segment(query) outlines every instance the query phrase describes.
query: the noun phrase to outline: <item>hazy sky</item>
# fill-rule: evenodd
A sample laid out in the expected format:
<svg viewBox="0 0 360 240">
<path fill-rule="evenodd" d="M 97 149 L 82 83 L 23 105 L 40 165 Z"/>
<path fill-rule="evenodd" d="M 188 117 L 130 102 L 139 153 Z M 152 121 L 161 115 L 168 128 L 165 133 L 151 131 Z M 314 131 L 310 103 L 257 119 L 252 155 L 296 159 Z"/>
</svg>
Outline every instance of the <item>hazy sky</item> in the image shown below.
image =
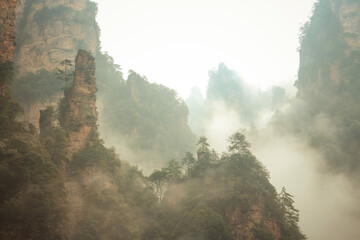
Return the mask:
<svg viewBox="0 0 360 240">
<path fill-rule="evenodd" d="M 192 86 L 198 85 L 204 93 L 208 77 L 208 70 L 212 69 L 222 62 L 239 73 L 246 81 L 263 88 L 273 85 L 278 85 L 287 82 L 289 86 L 295 81 L 299 62 L 297 49 L 299 45 L 299 27 L 309 18 L 314 0 L 174 0 L 96 0 L 99 4 L 98 20 L 101 30 L 102 50 L 108 52 L 122 68 L 125 74 L 131 69 L 147 77 L 150 82 L 160 83 L 177 90 L 181 97 L 187 98 Z"/>
</svg>

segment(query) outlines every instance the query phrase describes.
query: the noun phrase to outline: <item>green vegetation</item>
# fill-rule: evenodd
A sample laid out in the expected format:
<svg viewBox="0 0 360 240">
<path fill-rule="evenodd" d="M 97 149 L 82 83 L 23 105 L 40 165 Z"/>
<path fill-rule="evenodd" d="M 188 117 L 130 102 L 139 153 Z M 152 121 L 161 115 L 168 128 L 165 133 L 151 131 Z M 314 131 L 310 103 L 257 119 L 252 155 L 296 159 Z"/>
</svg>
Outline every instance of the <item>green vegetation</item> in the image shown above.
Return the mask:
<svg viewBox="0 0 360 240">
<path fill-rule="evenodd" d="M 61 92 L 61 90 L 64 86 L 64 83 L 59 80 L 56 74 L 45 70 L 41 70 L 36 73 L 29 73 L 24 76 L 21 76 L 16 79 L 15 80 L 12 86 L 14 90 L 14 98 L 18 101 L 24 104 L 37 101 L 45 101 L 52 98 Z"/>
<path fill-rule="evenodd" d="M 254 104 L 254 103 L 250 97 L 250 93 L 248 88 L 245 84 L 243 80 L 233 71 L 227 68 L 222 62 L 218 67 L 217 71 L 209 71 L 209 79 L 206 96 L 209 104 L 216 102 L 221 102 L 230 108 L 235 110 L 244 121 L 251 122 L 255 117 L 256 110 Z"/>
<path fill-rule="evenodd" d="M 63 70 L 58 68 L 56 73 L 58 81 L 59 80 L 65 82 L 65 87 L 68 88 L 69 88 L 70 84 L 73 80 L 73 77 L 74 73 L 72 70 L 73 65 L 71 61 L 69 59 L 65 59 L 60 63 L 63 68 Z"/>
<path fill-rule="evenodd" d="M 104 107 L 100 111 L 100 131 L 105 140 L 117 147 L 119 142 L 123 142 L 126 138 L 126 144 L 134 153 L 135 156 L 137 152 L 153 152 L 157 157 L 154 161 L 158 162 L 160 166 L 170 159 L 175 158 L 179 158 L 184 155 L 186 151 L 191 150 L 195 142 L 195 138 L 187 124 L 188 118 L 188 110 L 183 100 L 178 97 L 176 92 L 164 86 L 153 83 L 149 83 L 146 78 L 141 76 L 133 71 L 129 72 L 128 80 L 124 81 L 119 65 L 114 64 L 113 59 L 106 54 L 98 54 L 96 59 L 97 67 L 97 74 L 99 92 L 98 96 Z M 140 164 L 150 160 L 140 156 L 136 158 Z"/>
<path fill-rule="evenodd" d="M 120 167 L 120 162 L 117 156 L 114 152 L 115 151 L 105 148 L 100 140 L 97 140 L 95 143 L 87 144 L 85 148 L 81 150 L 74 155 L 70 165 L 70 168 L 74 170 L 80 169 L 84 169 L 84 168 L 93 166 L 100 167 L 109 171 L 116 171 L 116 169 Z"/>
<path fill-rule="evenodd" d="M 106 149 L 99 139 L 87 144 L 85 148 L 75 154 L 72 159 L 68 159 L 66 131 L 60 127 L 52 126 L 40 138 L 32 127 L 16 122 L 15 118 L 20 109 L 18 105 L 11 100 L 10 93 L 7 89 L 7 95 L 1 95 L 0 116 L 1 133 L 0 140 L 0 239 L 61 239 L 65 238 L 78 239 L 98 239 L 102 237 L 106 239 L 139 239 L 141 233 L 146 227 L 146 221 L 140 220 L 139 215 L 150 216 L 157 204 L 157 200 L 143 175 L 135 168 L 121 162 L 113 150 Z M 0 64 L 1 86 L 8 86 L 12 80 L 12 64 Z M 74 204 L 85 213 L 74 216 L 72 210 Z M 77 223 L 75 228 L 69 225 L 68 221 Z"/>
<path fill-rule="evenodd" d="M 297 224 L 299 220 L 299 212 L 293 205 L 294 203 L 293 196 L 287 192 L 284 186 L 278 196 L 283 212 L 285 212 L 284 221 L 286 228 L 283 238 L 284 239 L 301 239 L 302 235 L 299 230 L 299 228 Z"/>
<path fill-rule="evenodd" d="M 21 129 L 21 125 L 15 122 L 16 117 L 22 110 L 19 104 L 15 102 L 11 99 L 11 92 L 9 87 L 13 80 L 13 64 L 9 62 L 4 63 L 0 63 L 0 91 L 1 89 L 0 98 L 0 139 L 10 136 L 12 132 Z"/>
<path fill-rule="evenodd" d="M 324 78 L 330 78 L 329 66 L 340 58 L 344 57 L 344 52 L 346 45 L 343 38 L 341 38 L 342 27 L 336 15 L 332 10 L 330 1 L 317 1 L 314 6 L 314 12 L 309 22 L 305 23 L 301 30 L 300 42 L 301 42 L 300 54 L 302 61 L 299 71 L 299 78 L 295 85 L 300 88 L 315 81 L 319 70 L 322 72 Z M 326 88 L 328 84 L 324 81 L 322 87 Z"/>
<path fill-rule="evenodd" d="M 15 122 L 15 117 L 20 111 L 19 105 L 11 100 L 11 95 L 5 97 L 1 95 L 0 120 L 1 131 L 0 138 L 0 227 L 0 237 L 3 239 L 22 239 L 26 238 L 41 239 L 53 239 L 58 237 L 57 227 L 63 218 L 63 211 L 65 195 L 63 183 L 59 180 L 56 166 L 57 156 L 51 155 L 39 140 L 32 127 Z M 8 86 L 12 80 L 12 73 L 11 62 L 0 66 L 1 79 Z"/>
<path fill-rule="evenodd" d="M 1 102 L 0 122 L 13 126 L 3 130 L 0 141 L 0 238 L 5 239 L 22 239 L 26 238 L 39 239 L 118 239 L 122 240 L 143 239 L 173 240 L 180 239 L 209 239 L 220 240 L 241 239 L 247 234 L 253 234 L 259 240 L 274 238 L 273 230 L 267 225 L 269 221 L 277 225 L 282 239 L 300 240 L 304 238 L 297 225 L 299 212 L 294 208 L 292 196 L 284 190 L 278 195 L 269 181 L 269 175 L 266 169 L 249 151 L 249 144 L 239 131 L 229 137 L 229 150 L 220 156 L 211 147 L 204 136 L 200 138 L 197 144 L 197 157 L 187 151 L 181 163 L 176 160 L 169 161 L 166 167 L 155 171 L 147 179 L 136 167 L 132 167 L 118 158 L 113 149 L 106 149 L 96 133 L 86 146 L 69 158 L 67 150 L 67 138 L 65 128 L 54 126 L 47 126 L 47 131 L 39 136 L 30 127 L 15 122 L 16 112 L 6 119 L 7 110 L 14 104 L 9 96 Z M 120 83 L 146 92 L 140 96 L 130 90 L 131 101 L 142 106 L 150 106 L 145 100 L 153 96 L 153 89 L 149 90 L 149 83 L 133 71 L 128 81 Z M 174 111 L 179 111 L 178 118 L 185 116 L 183 103 L 176 99 L 176 93 L 161 86 L 153 85 L 162 95 L 158 101 L 169 100 L 164 107 L 177 106 Z M 11 69 L 4 65 L 0 72 L 8 77 L 5 83 L 11 82 Z M 260 216 L 260 222 L 253 222 L 251 215 L 254 208 L 258 209 Z M 52 115 L 51 109 L 47 109 L 48 114 Z M 166 116 L 175 121 L 171 116 Z"/>
<path fill-rule="evenodd" d="M 302 29 L 300 54 L 301 63 L 296 84 L 299 90 L 299 98 L 303 99 L 307 106 L 293 123 L 292 129 L 307 136 L 311 145 L 321 150 L 328 160 L 330 167 L 350 174 L 358 177 L 360 152 L 357 146 L 360 141 L 359 119 L 360 111 L 357 106 L 360 100 L 359 94 L 360 86 L 359 76 L 360 63 L 358 50 L 347 43 L 354 41 L 355 34 L 344 32 L 339 16 L 340 12 L 339 7 L 350 2 L 320 0 L 315 4 L 313 15 L 309 21 Z M 318 118 L 327 120 L 326 130 L 320 128 L 311 122 Z M 346 21 L 351 23 L 351 19 Z"/>
<path fill-rule="evenodd" d="M 278 226 L 282 239 L 305 239 L 298 227 L 298 211 L 294 208 L 292 196 L 284 190 L 278 195 L 273 187 L 269 182 L 269 174 L 262 164 L 249 152 L 249 144 L 240 132 L 236 132 L 229 139 L 229 151 L 219 157 L 211 150 L 206 138 L 202 136 L 198 143 L 197 159 L 188 152 L 183 160 L 186 170 L 183 175 L 179 170 L 179 163 L 173 160 L 169 162 L 167 167 L 155 171 L 148 179 L 153 182 L 154 189 L 158 194 L 161 205 L 160 214 L 154 226 L 144 235 L 146 239 L 237 239 L 241 239 L 246 232 L 245 227 L 248 223 L 253 226 L 250 230 L 259 240 L 268 239 L 275 239 L 274 234 L 266 222 L 272 221 Z M 258 207 L 261 216 L 260 223 L 250 221 L 253 207 Z M 234 229 L 244 229 L 240 234 Z M 235 212 L 241 213 L 237 216 Z"/>
<path fill-rule="evenodd" d="M 296 240 L 305 239 L 298 227 L 298 211 L 294 208 L 292 196 L 283 190 L 279 195 L 269 181 L 269 174 L 265 168 L 251 153 L 245 136 L 238 132 L 229 137 L 229 150 L 220 155 L 213 150 L 205 137 L 200 137 L 198 143 L 187 124 L 189 114 L 185 103 L 177 96 L 176 92 L 161 85 L 149 83 L 146 78 L 131 70 L 125 82 L 120 68 L 109 55 L 98 53 L 96 62 L 99 96 L 102 105 L 100 127 L 104 137 L 126 142 L 133 151 L 155 152 L 162 167 L 146 177 L 138 169 L 119 159 L 114 149 L 106 148 L 97 131 L 93 131 L 86 141 L 85 147 L 71 155 L 68 150 L 69 131 L 78 131 L 84 122 L 72 118 L 68 124 L 63 124 L 70 105 L 69 101 L 72 77 L 70 60 L 64 60 L 58 74 L 42 71 L 19 78 L 14 83 L 15 95 L 20 102 L 42 101 L 56 95 L 62 87 L 65 97 L 60 102 L 58 112 L 59 126 L 49 126 L 45 134 L 38 135 L 33 126 L 16 122 L 15 117 L 22 110 L 11 98 L 7 88 L 4 95 L 0 94 L 0 239 L 114 239 L 127 240 L 140 239 L 175 240 L 180 239 L 213 240 L 244 239 L 246 234 L 254 235 L 257 240 L 275 239 L 273 230 L 269 225 L 269 221 L 276 225 L 283 240 Z M 250 107 L 245 104 L 246 93 L 241 82 L 232 71 L 220 64 L 219 71 L 210 73 L 211 82 L 208 90 L 209 100 L 222 100 L 233 107 L 240 107 L 242 115 L 252 117 Z M 66 7 L 44 8 L 33 17 L 40 27 L 56 19 L 75 14 L 71 20 L 89 24 L 87 14 L 96 14 L 96 4 L 87 0 L 88 9 L 82 15 Z M 11 84 L 13 71 L 11 63 L 0 65 L 0 87 Z M 98 123 L 96 117 L 88 117 L 86 124 L 93 127 Z M 141 161 L 147 162 L 154 161 L 152 156 L 143 155 Z M 255 209 L 260 214 L 259 222 L 252 218 Z M 25 11 L 36 1 L 26 1 Z M 282 91 L 277 89 L 277 100 L 281 99 Z M 26 18 L 21 20 L 24 25 L 29 14 L 25 13 Z M 192 153 L 197 146 L 196 158 Z M 161 164 L 170 159 L 167 165 Z M 86 43 L 79 41 L 79 46 Z"/>
</svg>

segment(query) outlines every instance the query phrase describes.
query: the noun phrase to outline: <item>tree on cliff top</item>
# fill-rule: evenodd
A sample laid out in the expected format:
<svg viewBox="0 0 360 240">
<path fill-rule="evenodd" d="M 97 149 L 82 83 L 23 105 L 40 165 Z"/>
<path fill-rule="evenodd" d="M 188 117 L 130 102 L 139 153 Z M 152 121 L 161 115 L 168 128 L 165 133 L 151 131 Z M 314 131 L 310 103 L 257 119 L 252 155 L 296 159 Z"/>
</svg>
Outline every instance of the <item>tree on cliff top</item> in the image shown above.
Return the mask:
<svg viewBox="0 0 360 240">
<path fill-rule="evenodd" d="M 65 59 L 60 63 L 63 68 L 64 68 L 63 70 L 58 68 L 56 71 L 56 73 L 58 80 L 65 82 L 65 86 L 67 90 L 69 87 L 69 82 L 73 81 L 73 76 L 74 72 L 72 68 L 73 66 L 72 61 L 68 59 Z"/>
</svg>

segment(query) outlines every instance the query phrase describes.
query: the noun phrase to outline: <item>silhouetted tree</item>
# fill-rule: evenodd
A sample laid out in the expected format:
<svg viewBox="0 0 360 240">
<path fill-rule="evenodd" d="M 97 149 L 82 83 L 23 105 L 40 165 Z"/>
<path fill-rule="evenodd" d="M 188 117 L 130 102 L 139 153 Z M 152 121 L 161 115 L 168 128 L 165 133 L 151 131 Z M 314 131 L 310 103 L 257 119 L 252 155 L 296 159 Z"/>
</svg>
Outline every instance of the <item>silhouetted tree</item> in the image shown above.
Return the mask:
<svg viewBox="0 0 360 240">
<path fill-rule="evenodd" d="M 163 169 L 161 170 L 156 170 L 149 176 L 149 180 L 153 183 L 153 187 L 156 195 L 159 199 L 161 201 L 163 198 L 164 194 L 166 190 L 167 182 L 167 178 L 168 172 Z"/>
<path fill-rule="evenodd" d="M 188 171 L 195 166 L 196 162 L 196 160 L 193 154 L 189 152 L 186 152 L 185 156 L 182 161 L 182 165 L 185 166 L 187 171 Z"/>
<path fill-rule="evenodd" d="M 73 65 L 71 61 L 72 60 L 66 59 L 60 63 L 64 68 L 64 70 L 60 69 L 58 69 L 56 70 L 56 74 L 58 79 L 65 82 L 66 88 L 67 89 L 69 88 L 69 84 L 68 83 L 72 80 L 73 76 L 73 71 L 70 69 L 74 66 Z"/>
<path fill-rule="evenodd" d="M 246 138 L 242 133 L 238 132 L 236 132 L 228 138 L 228 140 L 230 143 L 229 148 L 228 146 L 228 151 L 231 153 L 250 154 L 249 147 L 250 147 L 250 143 L 246 140 Z"/>
</svg>

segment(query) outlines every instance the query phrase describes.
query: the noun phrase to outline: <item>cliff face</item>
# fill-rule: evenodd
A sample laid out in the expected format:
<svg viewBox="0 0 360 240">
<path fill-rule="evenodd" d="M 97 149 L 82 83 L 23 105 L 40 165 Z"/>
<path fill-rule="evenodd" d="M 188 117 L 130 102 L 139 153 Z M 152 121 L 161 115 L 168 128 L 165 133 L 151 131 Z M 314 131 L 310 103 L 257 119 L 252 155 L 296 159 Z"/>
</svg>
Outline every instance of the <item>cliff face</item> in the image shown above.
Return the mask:
<svg viewBox="0 0 360 240">
<path fill-rule="evenodd" d="M 311 20 L 304 26 L 300 54 L 300 59 L 299 78 L 297 84 L 299 91 L 299 96 L 305 98 L 309 97 L 313 94 L 319 94 L 324 87 L 328 89 L 332 87 L 337 87 L 343 84 L 349 83 L 349 79 L 350 69 L 346 69 L 344 65 L 354 62 L 353 55 L 357 53 L 360 49 L 360 3 L 357 1 L 333 0 L 329 1 L 322 0 L 317 3 Z"/>
<path fill-rule="evenodd" d="M 44 69 L 51 72 L 57 68 L 62 60 L 67 59 L 74 59 L 78 49 L 91 50 L 94 54 L 99 48 L 99 31 L 95 22 L 96 6 L 92 2 L 85 0 L 54 0 L 48 1 L 30 0 L 22 0 L 18 7 L 18 14 L 16 28 L 18 38 L 17 42 L 18 46 L 16 54 L 16 64 L 18 65 L 20 74 L 31 72 L 35 73 L 39 70 Z"/>
<path fill-rule="evenodd" d="M 62 96 L 61 92 L 59 92 L 59 93 L 46 99 L 37 100 L 26 102 L 21 102 L 22 107 L 24 110 L 24 114 L 17 118 L 20 120 L 23 120 L 30 123 L 36 127 L 39 128 L 39 123 L 40 113 L 41 109 L 46 109 L 44 108 L 51 107 L 56 108 L 58 104 L 59 100 Z"/>
<path fill-rule="evenodd" d="M 344 34 L 344 39 L 350 49 L 354 50 L 356 49 L 360 49 L 360 5 L 359 1 L 335 1 L 333 0 L 331 4 L 332 4 L 332 11 L 337 14 Z"/>
<path fill-rule="evenodd" d="M 95 68 L 95 59 L 87 52 L 83 50 L 79 50 L 75 63 L 75 73 L 73 85 L 65 91 L 65 97 L 62 102 L 60 112 L 60 118 L 59 120 L 62 127 L 67 131 L 69 143 L 69 152 L 71 154 L 81 149 L 89 142 L 97 138 L 97 124 L 96 97 Z"/>
<path fill-rule="evenodd" d="M 227 216 L 230 220 L 236 239 L 253 240 L 257 239 L 254 233 L 254 229 L 259 225 L 262 224 L 266 230 L 270 233 L 274 240 L 279 240 L 281 236 L 281 231 L 279 226 L 277 222 L 273 219 L 268 219 L 263 215 L 267 215 L 266 214 L 263 208 L 258 205 L 253 205 L 248 212 L 249 213 L 244 214 L 239 208 L 231 209 L 227 209 Z"/>
<path fill-rule="evenodd" d="M 18 0 L 5 0 L 0 2 L 0 62 L 13 61 L 13 59 L 15 51 L 15 29 L 14 25 L 15 17 L 16 16 L 15 12 L 17 1 Z"/>
<path fill-rule="evenodd" d="M 15 14 L 16 0 L 6 0 L 0 2 L 0 64 L 6 62 L 12 62 L 14 57 L 15 49 L 15 26 L 14 28 Z M 8 95 L 8 90 L 6 81 L 3 75 L 0 80 L 0 96 L 4 96 Z"/>
<path fill-rule="evenodd" d="M 360 73 L 360 1 L 332 0 L 319 0 L 315 6 L 313 15 L 308 23 L 304 26 L 301 38 L 300 63 L 297 85 L 298 89 L 298 97 L 305 102 L 307 107 L 304 111 L 307 115 L 303 120 L 301 129 L 309 136 L 312 145 L 322 150 L 328 159 L 331 166 L 343 171 L 356 174 L 360 168 L 358 143 L 360 143 L 360 110 L 358 106 L 360 99 L 359 93 L 360 85 L 359 77 Z"/>
<path fill-rule="evenodd" d="M 54 125 L 54 113 L 51 108 L 41 111 L 40 126 L 40 136 L 25 124 L 15 122 L 15 116 L 20 110 L 17 104 L 11 101 L 11 96 L 7 97 L 0 95 L 0 232 L 0 239 L 140 239 L 142 231 L 146 226 L 144 219 L 150 219 L 152 213 L 150 204 L 157 204 L 156 199 L 146 184 L 146 179 L 137 169 L 121 163 L 116 154 L 111 150 L 105 148 L 97 137 L 96 124 L 95 95 L 96 91 L 94 59 L 88 52 L 81 50 L 76 59 L 76 67 L 74 84 L 66 89 L 65 98 L 62 102 L 60 112 L 62 128 Z M 13 68 L 3 68 L 12 65 L 0 63 L 0 80 L 6 83 L 11 82 Z M 68 161 L 70 156 L 72 161 Z"/>
<path fill-rule="evenodd" d="M 75 59 L 78 49 L 82 49 L 96 53 L 99 49 L 99 30 L 95 19 L 97 11 L 97 7 L 95 3 L 88 0 L 53 0 L 49 1 L 31 0 L 19 0 L 16 10 L 17 11 L 16 26 L 17 44 L 15 56 L 15 64 L 17 68 L 16 76 L 14 86 L 14 96 L 20 102 L 24 109 L 25 114 L 22 119 L 28 121 L 38 128 L 39 111 L 49 106 L 56 107 L 58 102 L 62 95 L 59 84 L 54 73 L 57 68 L 62 68 L 61 62 L 66 59 Z M 31 85 L 38 90 L 34 95 L 34 89 L 29 89 L 27 85 Z M 23 96 L 28 96 L 26 100 L 22 99 Z M 47 76 L 42 73 L 46 72 Z"/>
</svg>

